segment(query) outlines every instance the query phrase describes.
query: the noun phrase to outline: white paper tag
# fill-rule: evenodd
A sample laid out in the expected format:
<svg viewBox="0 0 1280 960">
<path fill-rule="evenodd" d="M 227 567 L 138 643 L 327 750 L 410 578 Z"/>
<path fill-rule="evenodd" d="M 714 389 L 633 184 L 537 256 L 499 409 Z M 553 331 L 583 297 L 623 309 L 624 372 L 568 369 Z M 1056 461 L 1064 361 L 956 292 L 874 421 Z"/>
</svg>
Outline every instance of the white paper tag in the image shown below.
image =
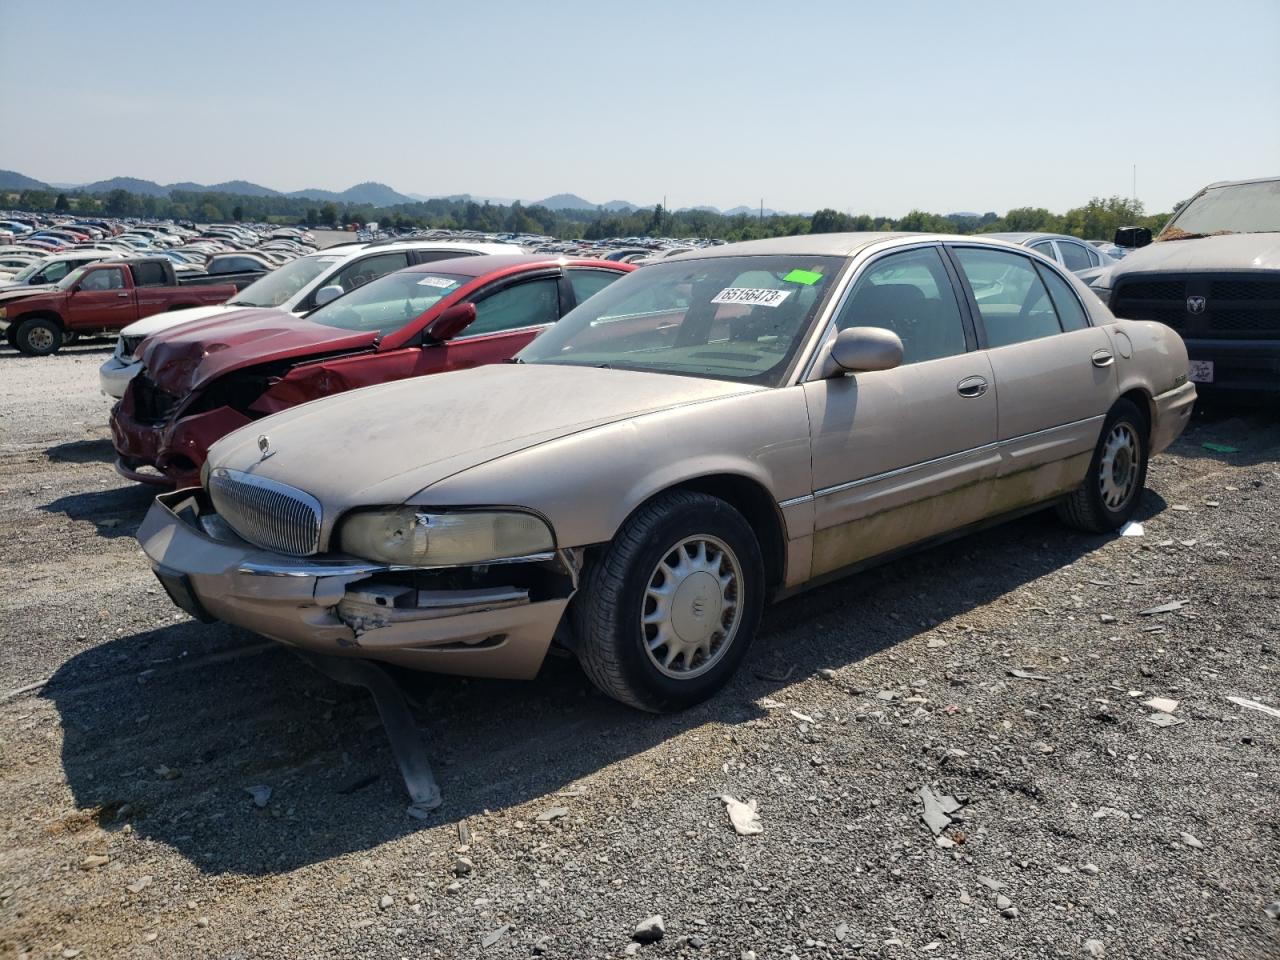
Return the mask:
<svg viewBox="0 0 1280 960">
<path fill-rule="evenodd" d="M 731 287 L 721 290 L 710 302 L 714 304 L 737 304 L 749 306 L 762 306 L 772 308 L 776 308 L 790 296 L 791 291 L 756 288 L 738 288 Z"/>
<path fill-rule="evenodd" d="M 417 285 L 446 289 L 456 285 L 456 281 L 442 277 L 428 276 L 419 281 Z"/>
</svg>

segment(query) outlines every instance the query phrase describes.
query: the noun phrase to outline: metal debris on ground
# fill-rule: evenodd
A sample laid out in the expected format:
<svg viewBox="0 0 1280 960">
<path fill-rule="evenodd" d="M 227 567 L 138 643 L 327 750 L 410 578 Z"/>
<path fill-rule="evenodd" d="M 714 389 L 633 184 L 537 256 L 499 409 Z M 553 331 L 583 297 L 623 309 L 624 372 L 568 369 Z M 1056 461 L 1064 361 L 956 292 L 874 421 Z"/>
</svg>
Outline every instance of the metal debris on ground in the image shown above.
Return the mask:
<svg viewBox="0 0 1280 960">
<path fill-rule="evenodd" d="M 923 804 L 922 818 L 935 837 L 940 835 L 943 829 L 950 825 L 953 821 L 950 815 L 960 809 L 963 805 L 952 796 L 936 794 L 928 785 L 921 787 L 917 794 Z"/>
<path fill-rule="evenodd" d="M 1124 537 L 1143 537 L 1145 532 L 1142 524 L 1134 521 L 1130 521 L 1123 526 L 1120 531 L 1119 536 Z"/>
<path fill-rule="evenodd" d="M 1179 705 L 1179 701 L 1168 698 L 1160 697 L 1152 697 L 1142 703 L 1143 705 L 1166 714 L 1171 714 L 1175 712 Z"/>
<path fill-rule="evenodd" d="M 1037 674 L 1023 669 L 1015 668 L 1010 668 L 1007 672 L 1009 676 L 1021 679 L 1027 679 L 1045 682 L 1049 682 L 1050 678 L 1047 676 Z"/>
<path fill-rule="evenodd" d="M 1233 696 L 1228 696 L 1227 699 L 1231 702 L 1239 706 L 1264 713 L 1277 719 L 1280 719 L 1280 709 L 1275 708 L 1251 699 Z"/>
<path fill-rule="evenodd" d="M 1139 616 L 1149 616 L 1172 612 L 1179 610 L 1187 605 L 1190 601 L 1182 600 L 1177 600 L 1145 609 L 1139 612 Z"/>
<path fill-rule="evenodd" d="M 251 796 L 253 804 L 260 809 L 266 807 L 272 794 L 272 787 L 265 785 L 256 785 L 244 788 L 244 791 Z"/>
<path fill-rule="evenodd" d="M 725 805 L 726 811 L 735 830 L 741 837 L 763 833 L 763 827 L 758 814 L 757 803 L 754 799 L 742 802 L 727 794 L 721 795 L 720 799 Z"/>
</svg>

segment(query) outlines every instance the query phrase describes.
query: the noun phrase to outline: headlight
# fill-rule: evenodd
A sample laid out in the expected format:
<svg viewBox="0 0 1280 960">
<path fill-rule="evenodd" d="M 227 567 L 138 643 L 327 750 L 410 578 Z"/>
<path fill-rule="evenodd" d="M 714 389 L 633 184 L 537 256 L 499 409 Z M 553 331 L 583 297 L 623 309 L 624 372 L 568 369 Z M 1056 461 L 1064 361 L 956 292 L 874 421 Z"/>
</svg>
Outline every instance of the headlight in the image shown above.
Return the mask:
<svg viewBox="0 0 1280 960">
<path fill-rule="evenodd" d="M 412 506 L 354 512 L 342 522 L 337 533 L 340 550 L 368 559 L 391 564 L 414 566 L 464 566 L 548 552 L 554 550 L 554 537 L 546 523 L 532 514 L 513 511 L 469 511 L 450 513 L 432 513 Z"/>
<path fill-rule="evenodd" d="M 6 310 L 4 307 L 0 307 L 0 320 L 6 319 Z"/>
</svg>

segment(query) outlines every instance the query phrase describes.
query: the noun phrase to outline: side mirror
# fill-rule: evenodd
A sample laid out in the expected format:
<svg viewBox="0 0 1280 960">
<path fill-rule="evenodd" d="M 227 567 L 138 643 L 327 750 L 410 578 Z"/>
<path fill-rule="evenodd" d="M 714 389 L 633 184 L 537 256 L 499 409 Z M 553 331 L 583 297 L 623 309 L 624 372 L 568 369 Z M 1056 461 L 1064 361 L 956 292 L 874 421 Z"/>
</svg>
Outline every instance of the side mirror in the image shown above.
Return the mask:
<svg viewBox="0 0 1280 960">
<path fill-rule="evenodd" d="M 1152 242 L 1152 235 L 1149 229 L 1142 227 L 1123 227 L 1116 230 L 1113 239 L 1115 245 L 1123 248 L 1132 249 L 1144 247 Z"/>
<path fill-rule="evenodd" d="M 342 286 L 336 284 L 324 286 L 318 289 L 314 296 L 314 302 L 317 307 L 323 306 L 331 302 L 344 294 L 344 290 Z"/>
<path fill-rule="evenodd" d="M 477 313 L 475 304 L 469 302 L 453 305 L 445 310 L 434 320 L 430 323 L 424 332 L 425 337 L 431 340 L 440 342 L 447 341 L 455 337 L 471 324 L 476 319 Z"/>
<path fill-rule="evenodd" d="M 866 372 L 891 369 L 901 365 L 903 357 L 903 345 L 899 336 L 891 331 L 874 327 L 851 327 L 840 332 L 830 346 L 827 359 L 823 369 L 823 377 L 827 378 L 852 372 Z"/>
</svg>

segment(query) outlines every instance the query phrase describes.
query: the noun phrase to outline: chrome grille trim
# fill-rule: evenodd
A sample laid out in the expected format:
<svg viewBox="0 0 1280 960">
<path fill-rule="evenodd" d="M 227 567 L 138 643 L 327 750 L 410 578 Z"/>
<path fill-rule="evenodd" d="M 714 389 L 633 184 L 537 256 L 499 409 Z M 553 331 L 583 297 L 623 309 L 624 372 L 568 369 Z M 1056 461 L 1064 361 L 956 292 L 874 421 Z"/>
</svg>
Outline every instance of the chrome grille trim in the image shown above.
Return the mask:
<svg viewBox="0 0 1280 960">
<path fill-rule="evenodd" d="M 311 556 L 319 550 L 322 510 L 319 500 L 304 491 L 282 483 L 235 470 L 216 468 L 209 477 L 209 493 L 216 511 L 239 536 L 261 548 L 296 556 Z"/>
</svg>

